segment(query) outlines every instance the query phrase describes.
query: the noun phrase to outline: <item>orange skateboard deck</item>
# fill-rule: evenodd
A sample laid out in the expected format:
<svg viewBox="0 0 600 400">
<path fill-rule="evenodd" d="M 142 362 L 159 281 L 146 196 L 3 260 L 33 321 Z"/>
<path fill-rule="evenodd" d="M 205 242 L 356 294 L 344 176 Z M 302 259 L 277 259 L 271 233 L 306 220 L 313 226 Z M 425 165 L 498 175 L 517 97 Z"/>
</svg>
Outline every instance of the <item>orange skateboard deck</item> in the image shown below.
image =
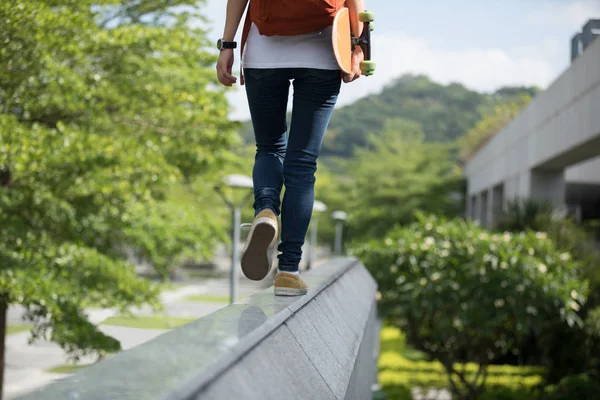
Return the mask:
<svg viewBox="0 0 600 400">
<path fill-rule="evenodd" d="M 360 13 L 358 17 L 359 21 L 364 24 L 363 31 L 359 38 L 354 37 L 351 33 L 350 17 L 348 8 L 344 7 L 337 13 L 333 23 L 332 42 L 334 54 L 341 70 L 346 73 L 351 73 L 352 69 L 352 54 L 355 47 L 359 46 L 363 49 L 364 59 L 360 66 L 363 74 L 368 76 L 373 74 L 375 70 L 375 64 L 371 59 L 371 37 L 372 23 L 374 19 L 373 13 L 367 12 Z"/>
</svg>

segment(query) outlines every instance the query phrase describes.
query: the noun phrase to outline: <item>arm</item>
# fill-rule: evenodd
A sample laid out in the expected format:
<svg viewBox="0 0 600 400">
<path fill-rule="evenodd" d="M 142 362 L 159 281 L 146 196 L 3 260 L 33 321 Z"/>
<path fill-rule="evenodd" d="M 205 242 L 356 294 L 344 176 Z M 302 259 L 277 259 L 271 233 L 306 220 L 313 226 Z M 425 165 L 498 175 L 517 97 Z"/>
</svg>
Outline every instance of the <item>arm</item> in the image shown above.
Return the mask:
<svg viewBox="0 0 600 400">
<path fill-rule="evenodd" d="M 241 20 L 243 14 L 247 6 L 248 0 L 228 0 L 227 3 L 226 15 L 226 19 L 223 36 L 222 36 L 225 41 L 233 41 Z"/>
<path fill-rule="evenodd" d="M 356 37 L 360 37 L 362 33 L 363 29 L 363 24 L 359 22 L 358 17 L 358 13 L 365 11 L 365 7 L 364 0 L 347 0 L 346 5 L 349 9 L 351 29 L 352 34 Z"/>
<path fill-rule="evenodd" d="M 226 21 L 223 34 L 223 40 L 228 41 L 233 41 L 239 26 L 241 19 L 246 7 L 248 0 L 227 0 Z M 224 86 L 232 86 L 238 79 L 232 75 L 232 70 L 234 59 L 234 53 L 233 49 L 224 49 L 220 52 L 216 67 L 218 79 Z"/>
</svg>

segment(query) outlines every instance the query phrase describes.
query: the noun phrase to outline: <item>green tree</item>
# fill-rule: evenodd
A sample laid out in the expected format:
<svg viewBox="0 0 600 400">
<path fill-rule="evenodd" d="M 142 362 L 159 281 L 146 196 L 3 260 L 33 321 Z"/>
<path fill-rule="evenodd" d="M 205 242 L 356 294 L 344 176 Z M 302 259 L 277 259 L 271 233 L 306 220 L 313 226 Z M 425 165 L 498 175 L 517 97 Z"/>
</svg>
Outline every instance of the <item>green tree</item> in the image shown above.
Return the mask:
<svg viewBox="0 0 600 400">
<path fill-rule="evenodd" d="M 362 258 L 378 283 L 381 296 L 380 305 L 383 315 L 392 323 L 405 331 L 409 342 L 443 364 L 446 370 L 450 387 L 458 399 L 478 399 L 484 391 L 489 364 L 499 357 L 519 350 L 532 331 L 541 338 L 557 326 L 583 324 L 577 312 L 586 301 L 587 287 L 577 276 L 577 264 L 569 253 L 561 252 L 545 234 L 529 231 L 518 234 L 493 234 L 468 221 L 439 219 L 435 217 L 420 216 L 418 221 L 406 227 L 393 229 L 383 240 L 375 240 L 357 247 L 353 253 Z M 464 362 L 476 362 L 475 371 L 466 371 Z"/>
<path fill-rule="evenodd" d="M 424 135 L 419 125 L 414 122 L 396 119 L 388 121 L 382 133 L 369 135 L 367 148 L 357 149 L 354 158 L 348 162 L 345 169 L 351 178 L 341 182 L 338 190 L 346 195 L 343 200 L 346 204 L 346 209 L 350 214 L 349 233 L 353 239 L 365 239 L 383 236 L 391 228 L 399 224 L 406 224 L 414 221 L 414 211 L 434 212 L 444 215 L 456 215 L 463 203 L 453 195 L 459 193 L 462 180 L 453 160 L 452 147 L 446 144 L 424 141 Z"/>
<path fill-rule="evenodd" d="M 118 351 L 120 343 L 106 336 L 87 320 L 83 305 L 93 301 L 107 307 L 126 308 L 148 302 L 156 306 L 156 290 L 137 276 L 123 255 L 126 247 L 137 247 L 163 274 L 189 244 L 195 252 L 207 253 L 214 242 L 215 221 L 211 212 L 198 213 L 198 208 L 180 208 L 168 200 L 173 184 L 215 180 L 215 174 L 230 156 L 227 150 L 234 142 L 237 125 L 227 120 L 229 105 L 213 74 L 214 54 L 209 52 L 205 31 L 190 28 L 190 21 L 202 17 L 192 6 L 198 1 L 176 1 L 54 0 L 42 2 L 34 0 L 9 0 L 0 3 L 0 196 L 0 327 L 4 326 L 7 306 L 16 303 L 25 306 L 27 319 L 34 323 L 33 338 L 48 337 L 77 357 L 93 351 Z"/>
</svg>

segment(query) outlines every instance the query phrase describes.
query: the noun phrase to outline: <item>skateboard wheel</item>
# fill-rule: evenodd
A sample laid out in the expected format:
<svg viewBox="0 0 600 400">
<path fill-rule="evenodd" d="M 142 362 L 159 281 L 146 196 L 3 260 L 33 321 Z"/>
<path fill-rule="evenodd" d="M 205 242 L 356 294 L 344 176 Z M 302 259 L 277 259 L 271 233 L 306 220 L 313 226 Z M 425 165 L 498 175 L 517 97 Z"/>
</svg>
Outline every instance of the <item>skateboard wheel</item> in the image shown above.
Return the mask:
<svg viewBox="0 0 600 400">
<path fill-rule="evenodd" d="M 374 14 L 375 13 L 366 11 L 364 12 L 359 13 L 359 21 L 364 23 L 365 22 L 373 22 L 375 18 Z"/>
<path fill-rule="evenodd" d="M 370 31 L 374 31 L 374 23 L 370 23 L 369 26 Z"/>
<path fill-rule="evenodd" d="M 369 76 L 374 74 L 376 67 L 376 63 L 371 60 L 361 61 L 360 67 L 361 71 L 364 75 Z"/>
</svg>

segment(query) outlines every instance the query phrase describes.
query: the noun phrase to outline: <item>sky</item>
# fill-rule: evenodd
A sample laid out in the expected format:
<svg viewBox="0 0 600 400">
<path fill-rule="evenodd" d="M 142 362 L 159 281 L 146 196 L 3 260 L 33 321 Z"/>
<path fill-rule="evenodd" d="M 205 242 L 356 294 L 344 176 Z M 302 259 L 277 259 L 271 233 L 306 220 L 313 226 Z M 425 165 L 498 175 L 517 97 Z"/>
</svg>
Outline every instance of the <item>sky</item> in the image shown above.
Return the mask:
<svg viewBox="0 0 600 400">
<path fill-rule="evenodd" d="M 373 37 L 373 58 L 378 65 L 374 76 L 361 78 L 353 83 L 343 85 L 338 101 L 339 108 L 371 93 L 376 93 L 405 73 L 425 74 L 435 81 L 444 84 L 458 82 L 475 91 L 490 92 L 507 85 L 535 85 L 545 90 L 570 64 L 570 39 L 590 18 L 600 18 L 600 0 L 422 0 L 418 1 L 398 0 L 365 0 L 367 9 L 376 15 Z M 202 13 L 211 21 L 210 36 L 215 42 L 222 34 L 225 18 L 226 0 L 207 0 Z M 232 107 L 231 118 L 243 120 L 250 118 L 244 88 L 238 85 L 227 94 Z M 237 50 L 235 71 L 239 71 L 239 50 Z M 240 40 L 241 27 L 236 40 Z"/>
</svg>

